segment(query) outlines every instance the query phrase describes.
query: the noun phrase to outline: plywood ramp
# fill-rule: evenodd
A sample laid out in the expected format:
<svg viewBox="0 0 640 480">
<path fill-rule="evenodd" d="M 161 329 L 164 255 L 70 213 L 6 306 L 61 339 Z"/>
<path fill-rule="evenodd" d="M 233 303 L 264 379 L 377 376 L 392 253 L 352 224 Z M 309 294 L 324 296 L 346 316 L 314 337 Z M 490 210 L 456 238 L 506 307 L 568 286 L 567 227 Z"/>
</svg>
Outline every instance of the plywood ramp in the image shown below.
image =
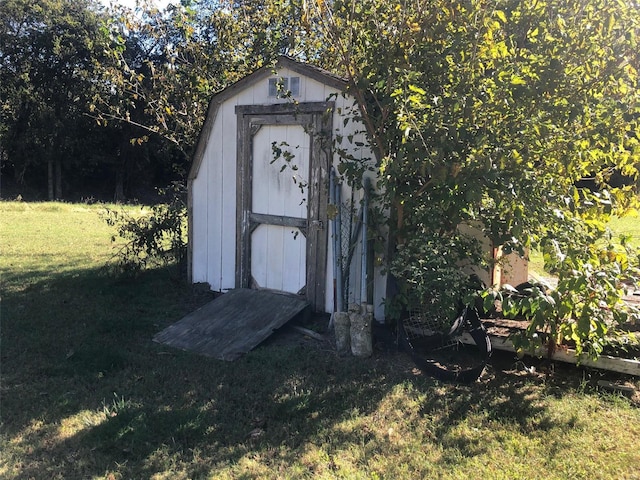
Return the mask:
<svg viewBox="0 0 640 480">
<path fill-rule="evenodd" d="M 264 290 L 234 289 L 210 302 L 157 334 L 153 339 L 155 342 L 222 360 L 232 361 L 253 349 L 275 331 L 309 306 L 307 302 L 295 296 Z"/>
</svg>

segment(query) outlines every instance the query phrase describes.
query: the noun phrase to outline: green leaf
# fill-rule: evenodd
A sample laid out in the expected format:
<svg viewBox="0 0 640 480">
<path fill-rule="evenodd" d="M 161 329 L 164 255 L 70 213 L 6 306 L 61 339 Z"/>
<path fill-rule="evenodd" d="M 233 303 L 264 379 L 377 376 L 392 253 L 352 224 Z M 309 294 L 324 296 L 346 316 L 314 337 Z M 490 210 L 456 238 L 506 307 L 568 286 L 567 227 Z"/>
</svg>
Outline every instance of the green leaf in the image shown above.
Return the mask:
<svg viewBox="0 0 640 480">
<path fill-rule="evenodd" d="M 423 89 L 415 85 L 411 84 L 409 86 L 409 90 L 413 92 L 417 93 L 421 95 L 426 95 L 426 91 Z"/>
</svg>

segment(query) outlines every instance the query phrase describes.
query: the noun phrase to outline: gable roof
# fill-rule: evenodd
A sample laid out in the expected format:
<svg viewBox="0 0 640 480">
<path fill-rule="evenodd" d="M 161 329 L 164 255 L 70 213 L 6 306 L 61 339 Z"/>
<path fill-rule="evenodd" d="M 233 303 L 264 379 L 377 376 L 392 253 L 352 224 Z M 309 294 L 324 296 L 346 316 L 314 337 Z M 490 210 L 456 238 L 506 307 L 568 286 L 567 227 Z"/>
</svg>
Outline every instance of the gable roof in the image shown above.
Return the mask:
<svg viewBox="0 0 640 480">
<path fill-rule="evenodd" d="M 206 117 L 198 138 L 189 173 L 188 180 L 196 178 L 211 134 L 219 108 L 227 100 L 241 91 L 254 85 L 272 76 L 275 70 L 288 69 L 341 91 L 346 90 L 348 84 L 346 80 L 322 68 L 303 63 L 286 56 L 279 56 L 275 65 L 264 66 L 214 95 L 209 104 Z"/>
</svg>

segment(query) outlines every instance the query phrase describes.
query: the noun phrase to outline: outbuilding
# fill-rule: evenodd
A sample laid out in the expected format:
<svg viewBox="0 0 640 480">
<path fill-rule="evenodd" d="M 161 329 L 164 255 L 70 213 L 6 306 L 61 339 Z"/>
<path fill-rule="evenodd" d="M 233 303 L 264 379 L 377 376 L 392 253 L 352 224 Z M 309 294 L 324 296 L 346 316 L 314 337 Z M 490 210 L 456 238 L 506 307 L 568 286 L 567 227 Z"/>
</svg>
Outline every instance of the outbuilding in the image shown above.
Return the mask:
<svg viewBox="0 0 640 480">
<path fill-rule="evenodd" d="M 378 321 L 384 317 L 385 275 L 368 252 L 365 190 L 361 184 L 353 188 L 337 173 L 341 155 L 367 163 L 373 157 L 364 139 L 363 127 L 354 118 L 355 100 L 347 94 L 344 80 L 324 70 L 280 56 L 275 66 L 265 66 L 214 96 L 198 141 L 188 182 L 189 246 L 189 274 L 192 282 L 207 282 L 214 291 L 224 292 L 238 287 L 282 292 L 304 298 L 316 312 L 334 312 L 339 304 L 373 304 Z"/>
</svg>

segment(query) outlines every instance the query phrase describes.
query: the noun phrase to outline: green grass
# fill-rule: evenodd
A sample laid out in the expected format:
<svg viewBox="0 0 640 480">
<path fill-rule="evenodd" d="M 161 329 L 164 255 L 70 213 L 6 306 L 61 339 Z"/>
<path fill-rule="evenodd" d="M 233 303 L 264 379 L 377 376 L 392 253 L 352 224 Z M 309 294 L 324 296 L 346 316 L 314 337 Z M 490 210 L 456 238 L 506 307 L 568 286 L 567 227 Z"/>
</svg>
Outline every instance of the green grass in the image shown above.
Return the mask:
<svg viewBox="0 0 640 480">
<path fill-rule="evenodd" d="M 623 217 L 618 217 L 614 218 L 609 222 L 609 226 L 614 235 L 618 235 L 623 234 L 632 236 L 631 244 L 637 247 L 640 247 L 640 218 L 637 213 L 636 214 Z"/>
<path fill-rule="evenodd" d="M 636 213 L 628 216 L 612 218 L 608 224 L 608 226 L 612 233 L 615 240 L 621 235 L 630 235 L 631 239 L 630 244 L 636 248 L 640 248 L 640 218 Z M 529 271 L 539 278 L 546 275 L 544 268 L 544 261 L 541 251 L 535 250 L 530 253 Z"/>
<path fill-rule="evenodd" d="M 405 354 L 376 352 L 372 359 L 339 358 L 331 348 L 273 343 L 259 348 L 232 364 L 180 352 L 151 342 L 152 335 L 211 298 L 207 295 L 177 281 L 169 270 L 146 271 L 138 280 L 110 278 L 102 268 L 112 253 L 111 230 L 98 218 L 99 206 L 56 204 L 0 203 L 0 272 L 2 281 L 1 328 L 0 478 L 7 479 L 144 479 L 358 478 L 366 479 L 465 478 L 520 479 L 543 478 L 640 478 L 640 413 L 636 401 L 599 392 L 593 385 L 601 374 L 557 365 L 537 364 L 540 375 L 524 375 L 512 358 L 498 355 L 479 383 L 466 386 L 444 384 L 416 373 Z M 608 379 L 640 385 L 620 376 Z"/>
</svg>

